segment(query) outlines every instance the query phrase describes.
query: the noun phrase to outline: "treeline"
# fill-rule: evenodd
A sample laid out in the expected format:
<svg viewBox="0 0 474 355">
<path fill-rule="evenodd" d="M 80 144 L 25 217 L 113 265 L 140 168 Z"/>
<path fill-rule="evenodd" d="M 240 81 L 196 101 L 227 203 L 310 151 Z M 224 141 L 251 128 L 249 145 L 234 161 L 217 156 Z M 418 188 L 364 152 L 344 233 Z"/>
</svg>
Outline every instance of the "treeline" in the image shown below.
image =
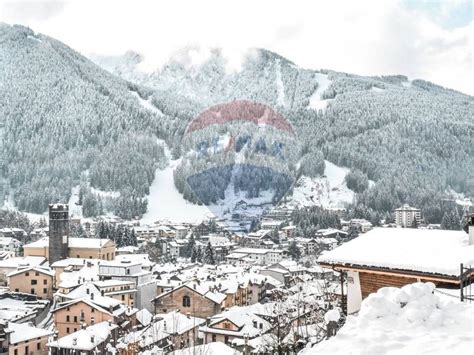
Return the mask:
<svg viewBox="0 0 474 355">
<path fill-rule="evenodd" d="M 317 206 L 312 206 L 314 207 L 298 208 L 293 211 L 291 219 L 296 227 L 296 232 L 298 236 L 307 237 L 313 237 L 317 230 L 329 228 L 341 229 L 341 222 L 339 217 L 336 212 L 330 211 Z"/>
<path fill-rule="evenodd" d="M 102 239 L 110 239 L 114 241 L 117 247 L 132 246 L 137 246 L 137 239 L 136 234 L 133 228 L 129 228 L 120 224 L 116 225 L 104 221 L 100 221 L 97 225 L 95 231 L 95 237 Z"/>
</svg>

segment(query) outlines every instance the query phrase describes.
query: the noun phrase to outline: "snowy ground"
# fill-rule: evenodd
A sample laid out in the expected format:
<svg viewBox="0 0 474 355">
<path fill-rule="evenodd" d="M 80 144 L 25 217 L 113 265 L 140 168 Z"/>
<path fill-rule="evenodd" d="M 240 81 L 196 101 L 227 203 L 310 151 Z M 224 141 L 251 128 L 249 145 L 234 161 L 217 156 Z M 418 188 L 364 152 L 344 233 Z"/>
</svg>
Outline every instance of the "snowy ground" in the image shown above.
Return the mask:
<svg viewBox="0 0 474 355">
<path fill-rule="evenodd" d="M 141 220 L 145 225 L 160 220 L 165 220 L 185 222 L 199 222 L 211 216 L 230 219 L 232 212 L 238 212 L 249 216 L 260 215 L 264 208 L 271 206 L 271 199 L 273 195 L 269 192 L 263 193 L 260 197 L 253 199 L 246 198 L 244 193 L 234 194 L 232 183 L 226 190 L 226 198 L 211 206 L 199 206 L 186 201 L 176 188 L 174 184 L 173 171 L 179 163 L 179 160 L 170 160 L 169 164 L 164 170 L 156 169 L 155 178 L 150 188 L 150 193 L 148 197 L 148 210 Z M 343 208 L 349 203 L 353 203 L 354 192 L 347 188 L 344 179 L 350 169 L 340 167 L 326 160 L 325 177 L 314 178 L 302 177 L 295 188 L 292 196 L 287 204 L 299 206 L 312 206 L 316 205 L 328 208 Z M 235 209 L 236 204 L 242 200 L 247 203 L 247 208 L 240 210 Z M 169 150 L 165 152 L 169 155 Z"/>
<path fill-rule="evenodd" d="M 77 186 L 72 188 L 71 192 L 71 196 L 68 203 L 69 208 L 69 212 L 71 217 L 82 218 L 83 214 L 82 213 L 82 206 L 77 204 L 79 200 L 79 195 L 80 187 L 79 185 Z"/>
<path fill-rule="evenodd" d="M 403 354 L 453 354 L 462 355 L 473 354 L 474 344 L 474 304 L 462 303 L 457 299 L 449 296 L 438 296 L 437 292 L 433 293 L 434 287 L 432 283 L 416 283 L 400 288 L 386 287 L 371 295 L 363 301 L 361 310 L 357 316 L 349 316 L 345 324 L 339 331 L 336 336 L 313 347 L 302 351 L 299 355 L 326 354 L 362 354 L 366 355 Z"/>
<path fill-rule="evenodd" d="M 334 99 L 322 99 L 322 94 L 326 91 L 329 86 L 331 82 L 328 78 L 327 74 L 317 73 L 319 74 L 315 74 L 318 83 L 318 87 L 316 91 L 311 95 L 308 108 L 316 110 L 325 110 L 328 103 Z"/>
<path fill-rule="evenodd" d="M 346 205 L 353 202 L 354 196 L 354 192 L 349 189 L 346 185 L 344 179 L 350 169 L 337 166 L 329 161 L 325 161 L 325 176 L 317 178 L 309 178 L 304 176 L 300 178 L 294 190 L 293 195 L 289 203 L 298 206 L 311 206 L 315 205 L 327 208 L 342 208 Z"/>
<path fill-rule="evenodd" d="M 164 169 L 158 168 L 155 172 L 155 177 L 150 189 L 150 193 L 147 198 L 148 200 L 148 211 L 142 218 L 141 222 L 145 224 L 149 224 L 159 220 L 168 220 L 174 222 L 187 222 L 198 223 L 212 214 L 207 207 L 193 204 L 185 200 L 175 187 L 173 173 L 174 169 L 178 166 L 180 160 L 171 160 L 168 147 L 163 142 L 165 149 L 165 153 L 169 160 L 168 166 Z"/>
<path fill-rule="evenodd" d="M 147 110 L 148 110 L 155 113 L 160 116 L 164 116 L 163 112 L 151 103 L 151 100 L 145 100 L 140 97 L 136 91 L 131 91 L 132 95 L 135 96 L 141 105 L 143 107 Z"/>
</svg>

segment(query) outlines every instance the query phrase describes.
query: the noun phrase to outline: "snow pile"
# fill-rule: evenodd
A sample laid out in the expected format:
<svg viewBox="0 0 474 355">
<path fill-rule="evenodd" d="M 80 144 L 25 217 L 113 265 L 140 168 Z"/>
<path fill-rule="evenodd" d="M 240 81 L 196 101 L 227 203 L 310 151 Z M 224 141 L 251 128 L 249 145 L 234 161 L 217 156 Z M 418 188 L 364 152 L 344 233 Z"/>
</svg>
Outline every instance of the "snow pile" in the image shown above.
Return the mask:
<svg viewBox="0 0 474 355">
<path fill-rule="evenodd" d="M 349 316 L 346 323 L 340 330 L 336 336 L 302 352 L 306 355 L 311 354 L 422 354 L 471 354 L 474 347 L 474 305 L 462 303 L 451 297 L 439 297 L 434 293 L 435 287 L 433 283 L 415 283 L 400 288 L 387 287 L 381 289 L 364 300 L 358 316 Z"/>
<path fill-rule="evenodd" d="M 331 309 L 333 310 L 329 310 L 324 316 L 325 322 L 327 324 L 330 322 L 338 322 L 340 318 L 340 314 L 338 310 L 336 309 Z"/>
</svg>

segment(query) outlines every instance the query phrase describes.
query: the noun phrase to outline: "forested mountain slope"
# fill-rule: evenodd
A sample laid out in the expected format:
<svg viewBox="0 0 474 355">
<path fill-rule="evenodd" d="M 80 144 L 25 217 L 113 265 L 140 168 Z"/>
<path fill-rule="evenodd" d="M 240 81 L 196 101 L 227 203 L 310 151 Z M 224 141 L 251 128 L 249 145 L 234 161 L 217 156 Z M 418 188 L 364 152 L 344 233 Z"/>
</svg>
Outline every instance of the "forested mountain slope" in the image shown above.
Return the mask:
<svg viewBox="0 0 474 355">
<path fill-rule="evenodd" d="M 108 70 L 129 80 L 154 89 L 153 103 L 166 113 L 185 112 L 189 118 L 211 105 L 236 99 L 250 99 L 270 105 L 286 116 L 295 127 L 301 145 L 301 174 L 312 177 L 324 172 L 324 158 L 338 165 L 353 169 L 352 178 L 358 180 L 353 184 L 358 195 L 359 215 L 369 217 L 375 211 L 383 213 L 405 202 L 420 206 L 429 221 L 439 222 L 443 213 L 442 199 L 446 197 L 446 191 L 451 189 L 469 196 L 474 196 L 474 153 L 473 134 L 474 98 L 421 80 L 409 81 L 406 76 L 365 77 L 327 70 L 317 71 L 302 69 L 279 55 L 265 50 L 253 50 L 238 72 L 226 71 L 226 62 L 217 49 L 206 62 L 198 65 L 190 65 L 184 49 L 177 59 L 173 59 L 162 68 L 150 74 L 139 70 L 143 57 L 130 51 L 122 57 L 109 58 L 97 57 L 93 59 Z M 377 182 L 369 189 L 367 179 Z M 180 156 L 179 147 L 175 147 L 175 155 Z M 175 126 L 178 132 L 184 128 Z"/>
<path fill-rule="evenodd" d="M 324 172 L 324 159 L 352 169 L 350 184 L 358 194 L 359 214 L 383 213 L 405 202 L 421 207 L 430 221 L 439 222 L 442 214 L 440 202 L 449 188 L 473 197 L 473 98 L 420 80 L 409 81 L 404 76 L 364 77 L 326 70 L 318 71 L 303 69 L 277 54 L 264 50 L 253 50 L 239 71 L 227 71 L 224 58 L 218 49 L 202 64 L 190 65 L 186 60 L 186 51 L 152 74 L 140 71 L 141 56 L 131 52 L 120 58 L 94 58 L 95 62 L 117 75 L 112 75 L 62 43 L 24 27 L 1 24 L 0 30 L 0 199 L 11 197 L 19 209 L 34 212 L 44 212 L 48 202 L 56 199 L 67 200 L 73 186 L 82 185 L 80 199 L 89 215 L 99 214 L 104 207 L 93 192 L 97 190 L 118 192 L 109 201 L 114 212 L 126 218 L 142 214 L 146 209 L 145 199 L 156 170 L 166 159 L 158 139 L 164 140 L 170 148 L 174 159 L 180 158 L 189 165 L 177 167 L 176 186 L 182 191 L 182 171 L 192 175 L 197 167 L 192 154 L 194 141 L 184 145 L 182 137 L 189 120 L 211 106 L 236 100 L 250 100 L 271 106 L 292 122 L 297 137 L 288 168 L 295 176 L 317 177 Z M 226 133 L 208 131 L 198 136 L 220 140 Z M 255 196 L 266 183 L 262 179 L 262 186 L 251 185 L 250 195 Z M 239 189 L 245 189 L 245 179 L 239 179 Z M 249 135 L 257 142 L 253 133 L 249 127 Z M 368 179 L 376 182 L 369 188 Z M 196 201 L 189 193 L 187 199 Z"/>
<path fill-rule="evenodd" d="M 58 199 L 66 202 L 73 186 L 83 183 L 82 196 L 92 209 L 100 209 L 100 203 L 88 191 L 90 185 L 99 189 L 121 192 L 121 197 L 114 202 L 114 209 L 119 206 L 129 214 L 137 214 L 146 207 L 143 200 L 153 179 L 155 169 L 163 155 L 162 147 L 157 144 L 156 136 L 163 136 L 162 124 L 157 115 L 143 108 L 134 92 L 138 88 L 108 73 L 62 43 L 24 27 L 0 24 L 0 112 L 0 177 L 2 202 L 10 193 L 18 209 L 39 213 L 44 212 L 49 202 Z"/>
</svg>

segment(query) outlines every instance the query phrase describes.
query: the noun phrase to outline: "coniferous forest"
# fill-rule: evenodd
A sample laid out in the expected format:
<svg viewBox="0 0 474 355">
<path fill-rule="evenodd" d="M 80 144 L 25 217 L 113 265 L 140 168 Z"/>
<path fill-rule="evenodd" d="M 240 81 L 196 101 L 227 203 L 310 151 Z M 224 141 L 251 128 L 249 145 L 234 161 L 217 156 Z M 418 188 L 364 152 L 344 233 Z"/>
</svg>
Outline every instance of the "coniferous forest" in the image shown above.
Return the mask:
<svg viewBox="0 0 474 355">
<path fill-rule="evenodd" d="M 235 188 L 253 198 L 269 188 L 278 196 L 287 192 L 285 178 L 271 180 L 264 169 L 257 173 L 249 168 L 243 168 L 238 178 L 232 177 L 232 169 L 200 178 L 212 180 L 214 187 L 199 196 L 188 188 L 187 179 L 203 171 L 204 166 L 222 165 L 222 155 L 201 156 L 200 140 L 218 140 L 229 132 L 210 129 L 191 139 L 183 140 L 184 129 L 192 118 L 212 105 L 242 99 L 251 100 L 271 106 L 290 121 L 296 133 L 295 144 L 285 151 L 286 160 L 277 159 L 279 152 L 272 143 L 286 139 L 273 131 L 262 144 L 258 133 L 245 125 L 241 126 L 240 136 L 249 136 L 236 144 L 226 163 L 232 168 L 236 155 L 243 155 L 251 162 L 257 158 L 264 166 L 282 171 L 292 180 L 303 176 L 316 177 L 324 173 L 324 160 L 352 169 L 346 178 L 347 185 L 357 196 L 355 210 L 382 215 L 405 202 L 421 208 L 427 222 L 440 223 L 446 212 L 441 203 L 450 191 L 474 196 L 474 153 L 473 136 L 474 98 L 422 80 L 409 81 L 405 76 L 365 77 L 326 70 L 316 71 L 299 68 L 287 59 L 266 50 L 259 50 L 245 62 L 241 70 L 235 73 L 226 73 L 224 60 L 218 50 L 201 66 L 189 68 L 173 60 L 159 72 L 146 75 L 135 70 L 141 58 L 130 53 L 120 59 L 114 67 L 107 67 L 103 58 L 94 58 L 113 75 L 60 42 L 24 27 L 1 24 L 0 29 L 0 141 L 0 196 L 3 201 L 11 199 L 21 211 L 44 213 L 49 202 L 57 199 L 68 201 L 73 187 L 80 185 L 84 212 L 88 217 L 100 214 L 106 209 L 126 219 L 142 215 L 147 209 L 146 198 L 157 168 L 165 166 L 167 159 L 161 140 L 167 144 L 174 159 L 182 158 L 175 172 L 175 186 L 190 202 L 215 203 L 232 179 Z M 320 83 L 321 75 L 331 81 L 320 97 L 328 103 L 326 109 L 315 109 L 309 104 Z M 107 204 L 94 191 L 110 192 Z M 197 190 L 207 187 L 204 181 L 196 181 Z"/>
</svg>

